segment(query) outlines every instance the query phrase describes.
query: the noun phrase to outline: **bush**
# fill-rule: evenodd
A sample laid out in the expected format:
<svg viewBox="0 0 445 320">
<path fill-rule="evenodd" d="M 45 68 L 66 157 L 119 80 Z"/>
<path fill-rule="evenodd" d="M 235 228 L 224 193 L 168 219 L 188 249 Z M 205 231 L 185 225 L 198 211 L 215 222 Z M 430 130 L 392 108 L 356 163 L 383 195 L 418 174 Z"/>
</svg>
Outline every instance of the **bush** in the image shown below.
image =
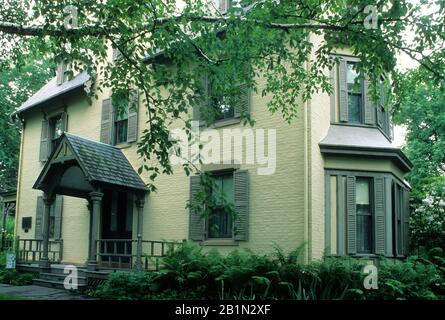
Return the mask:
<svg viewBox="0 0 445 320">
<path fill-rule="evenodd" d="M 13 285 L 20 286 L 32 284 L 32 281 L 34 277 L 34 275 L 30 273 L 20 273 L 17 271 L 13 269 L 0 269 L 0 283 Z"/>
<path fill-rule="evenodd" d="M 215 251 L 204 253 L 199 246 L 187 243 L 165 257 L 159 272 L 117 272 L 111 275 L 108 281 L 93 292 L 94 296 L 107 299 L 292 299 L 303 300 L 348 299 L 432 299 L 445 298 L 444 291 L 445 260 L 442 249 L 431 250 L 428 256 L 422 257 L 413 256 L 405 261 L 380 260 L 378 270 L 379 288 L 375 290 L 365 290 L 363 284 L 365 274 L 361 271 L 368 261 L 351 258 L 327 258 L 307 264 L 301 262 L 301 249 L 285 254 L 278 248 L 273 255 L 259 255 L 246 250 L 236 250 L 224 257 Z"/>
</svg>

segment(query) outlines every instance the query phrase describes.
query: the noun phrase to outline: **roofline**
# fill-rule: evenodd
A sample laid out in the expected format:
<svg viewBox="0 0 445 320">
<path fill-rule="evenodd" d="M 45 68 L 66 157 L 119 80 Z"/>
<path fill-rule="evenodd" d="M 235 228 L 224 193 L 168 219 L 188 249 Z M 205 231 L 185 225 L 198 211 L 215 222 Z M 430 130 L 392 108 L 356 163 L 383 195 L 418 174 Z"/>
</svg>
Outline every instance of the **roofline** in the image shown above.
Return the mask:
<svg viewBox="0 0 445 320">
<path fill-rule="evenodd" d="M 367 147 L 353 146 L 335 145 L 331 145 L 319 144 L 320 150 L 323 153 L 331 154 L 348 155 L 364 156 L 387 157 L 391 158 L 396 161 L 404 172 L 408 172 L 412 170 L 413 164 L 400 149 L 396 148 L 383 148 Z"/>
<path fill-rule="evenodd" d="M 48 97 L 44 100 L 30 105 L 25 108 L 21 109 L 20 108 L 12 113 L 11 112 L 10 117 L 20 116 L 25 112 L 30 111 L 30 109 L 34 109 L 35 107 L 43 105 L 53 100 L 61 97 L 67 94 L 75 91 L 84 86 L 85 84 L 88 80 L 85 81 L 80 83 L 74 86 L 61 91 L 54 95 Z M 45 84 L 45 85 L 54 80 L 56 78 L 52 78 L 50 81 Z M 89 79 L 91 79 L 91 75 L 88 75 Z"/>
</svg>

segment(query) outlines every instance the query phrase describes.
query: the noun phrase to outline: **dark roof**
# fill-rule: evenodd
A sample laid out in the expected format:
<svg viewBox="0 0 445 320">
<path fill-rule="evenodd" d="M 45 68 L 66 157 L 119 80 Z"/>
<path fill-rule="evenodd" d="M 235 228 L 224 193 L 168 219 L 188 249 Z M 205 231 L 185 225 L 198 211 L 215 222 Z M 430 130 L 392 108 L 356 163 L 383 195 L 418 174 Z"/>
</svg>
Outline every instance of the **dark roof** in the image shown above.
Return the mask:
<svg viewBox="0 0 445 320">
<path fill-rule="evenodd" d="M 91 78 L 85 71 L 76 76 L 72 79 L 58 85 L 56 77 L 51 80 L 19 107 L 12 115 L 20 114 L 25 111 L 27 111 L 51 99 L 58 97 L 81 87 Z"/>
<path fill-rule="evenodd" d="M 91 140 L 75 135 L 68 133 L 64 133 L 72 148 L 87 178 L 91 182 L 99 182 L 127 187 L 133 189 L 144 190 L 148 190 L 145 184 L 120 149 L 114 146 Z"/>
<path fill-rule="evenodd" d="M 86 178 L 91 184 L 102 184 L 118 186 L 128 189 L 143 191 L 148 191 L 146 185 L 119 148 L 72 134 L 64 132 L 60 139 L 59 146 L 63 146 L 65 140 L 74 153 L 74 157 Z M 52 179 L 50 171 L 53 158 L 57 153 L 57 147 L 48 160 L 33 187 L 37 189 L 42 189 L 42 182 L 47 179 Z"/>
<path fill-rule="evenodd" d="M 320 149 L 324 153 L 351 154 L 367 156 L 387 156 L 396 160 L 396 161 L 405 172 L 410 171 L 413 165 L 400 148 L 395 145 L 376 127 L 369 127 L 346 125 L 331 125 L 326 136 L 319 142 Z"/>
</svg>

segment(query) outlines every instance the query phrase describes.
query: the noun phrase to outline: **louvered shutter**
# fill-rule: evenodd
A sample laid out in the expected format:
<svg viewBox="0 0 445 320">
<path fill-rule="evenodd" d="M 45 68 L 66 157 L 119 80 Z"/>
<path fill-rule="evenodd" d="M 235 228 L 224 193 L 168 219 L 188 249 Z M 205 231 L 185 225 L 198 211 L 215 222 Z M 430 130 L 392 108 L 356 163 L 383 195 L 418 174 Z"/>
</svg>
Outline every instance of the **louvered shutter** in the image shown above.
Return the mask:
<svg viewBox="0 0 445 320">
<path fill-rule="evenodd" d="M 54 209 L 54 239 L 59 240 L 57 239 L 61 239 L 62 220 L 63 202 L 63 196 L 59 195 L 57 195 L 55 201 L 53 205 L 55 206 Z"/>
<path fill-rule="evenodd" d="M 207 76 L 203 76 L 201 80 L 201 94 L 198 100 L 193 108 L 193 120 L 195 121 L 199 121 L 199 125 L 201 126 L 205 126 L 206 125 L 206 121 L 205 121 L 208 116 L 207 108 L 209 107 L 210 95 L 209 84 L 209 80 Z"/>
<path fill-rule="evenodd" d="M 370 87 L 369 89 L 370 84 L 368 76 L 366 76 L 364 82 L 364 99 L 365 109 L 365 124 L 373 125 L 375 124 L 375 120 L 376 108 L 371 96 Z"/>
<path fill-rule="evenodd" d="M 247 170 L 239 170 L 234 172 L 234 188 L 235 210 L 237 214 L 236 220 L 234 224 L 235 228 L 235 232 L 234 236 L 235 240 L 244 241 L 248 240 L 249 218 L 249 178 Z"/>
<path fill-rule="evenodd" d="M 189 200 L 191 204 L 189 219 L 189 239 L 196 241 L 200 241 L 204 240 L 205 224 L 204 217 L 202 217 L 200 212 L 196 212 L 192 210 L 195 206 L 195 200 L 196 202 L 195 196 L 201 190 L 200 177 L 198 176 L 190 176 L 190 196 Z"/>
<path fill-rule="evenodd" d="M 348 100 L 347 77 L 347 66 L 346 59 L 345 61 L 344 59 L 340 61 L 339 66 L 339 105 L 340 121 L 343 122 L 348 122 Z"/>
<path fill-rule="evenodd" d="M 103 100 L 102 104 L 101 125 L 100 141 L 104 143 L 109 144 L 111 143 L 112 127 L 112 120 L 113 122 L 112 115 L 112 102 L 111 98 L 107 98 Z"/>
<path fill-rule="evenodd" d="M 61 115 L 61 128 L 62 132 L 64 132 L 68 131 L 68 114 L 67 112 L 63 112 Z"/>
<path fill-rule="evenodd" d="M 130 93 L 130 104 L 128 112 L 128 116 L 127 137 L 127 142 L 133 142 L 137 140 L 138 126 L 138 116 L 139 98 L 138 91 L 133 89 Z"/>
<path fill-rule="evenodd" d="M 357 250 L 357 245 L 356 234 L 357 230 L 356 223 L 357 218 L 356 217 L 356 180 L 354 176 L 348 176 L 346 182 L 346 201 L 347 223 L 347 244 L 348 254 L 356 254 Z"/>
<path fill-rule="evenodd" d="M 42 234 L 43 228 L 43 220 L 44 206 L 43 197 L 38 195 L 37 200 L 36 210 L 35 225 L 35 239 L 40 240 L 43 238 Z"/>
<path fill-rule="evenodd" d="M 250 91 L 247 85 L 243 84 L 239 86 L 241 92 L 240 96 L 236 99 L 234 109 L 234 116 L 237 117 L 241 117 L 242 114 L 248 114 L 250 110 Z"/>
<path fill-rule="evenodd" d="M 230 7 L 230 0 L 219 0 L 218 6 L 218 10 L 222 13 L 226 13 L 227 11 Z"/>
<path fill-rule="evenodd" d="M 410 216 L 410 207 L 409 192 L 406 188 L 403 191 L 403 245 L 402 254 L 406 256 L 407 255 L 409 254 L 410 242 L 409 244 L 410 238 L 409 220 Z"/>
<path fill-rule="evenodd" d="M 375 228 L 375 253 L 379 255 L 385 255 L 385 193 L 384 178 L 380 177 L 376 177 L 374 180 L 374 187 L 375 215 L 374 220 Z"/>
<path fill-rule="evenodd" d="M 49 122 L 46 118 L 42 120 L 41 129 L 40 149 L 39 154 L 39 160 L 43 162 L 47 161 L 47 160 L 49 156 L 50 145 L 49 130 Z"/>
</svg>

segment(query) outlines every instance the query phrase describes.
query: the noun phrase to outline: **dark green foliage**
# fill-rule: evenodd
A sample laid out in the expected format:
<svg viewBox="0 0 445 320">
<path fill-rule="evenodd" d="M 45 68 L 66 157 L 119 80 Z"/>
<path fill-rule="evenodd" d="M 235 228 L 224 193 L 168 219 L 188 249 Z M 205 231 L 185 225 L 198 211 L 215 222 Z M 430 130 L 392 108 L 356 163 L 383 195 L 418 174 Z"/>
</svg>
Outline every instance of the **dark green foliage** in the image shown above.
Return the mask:
<svg viewBox="0 0 445 320">
<path fill-rule="evenodd" d="M 34 277 L 34 275 L 30 273 L 20 273 L 17 271 L 13 269 L 0 269 L 0 283 L 14 285 L 19 286 L 28 285 L 32 284 L 32 280 Z"/>
<path fill-rule="evenodd" d="M 159 272 L 146 273 L 142 272 L 119 272 L 111 275 L 109 280 L 94 292 L 93 296 L 109 299 L 295 299 L 300 300 L 363 299 L 438 299 L 445 298 L 444 293 L 445 258 L 441 249 L 430 250 L 428 257 L 411 257 L 405 261 L 392 261 L 381 259 L 378 269 L 378 290 L 366 290 L 363 285 L 365 275 L 362 271 L 367 262 L 363 260 L 350 258 L 327 258 L 307 264 L 301 262 L 301 249 L 285 254 L 279 249 L 272 255 L 259 255 L 246 250 L 236 250 L 224 257 L 215 251 L 204 253 L 200 247 L 187 243 L 182 247 L 169 254 L 165 259 Z"/>
</svg>

